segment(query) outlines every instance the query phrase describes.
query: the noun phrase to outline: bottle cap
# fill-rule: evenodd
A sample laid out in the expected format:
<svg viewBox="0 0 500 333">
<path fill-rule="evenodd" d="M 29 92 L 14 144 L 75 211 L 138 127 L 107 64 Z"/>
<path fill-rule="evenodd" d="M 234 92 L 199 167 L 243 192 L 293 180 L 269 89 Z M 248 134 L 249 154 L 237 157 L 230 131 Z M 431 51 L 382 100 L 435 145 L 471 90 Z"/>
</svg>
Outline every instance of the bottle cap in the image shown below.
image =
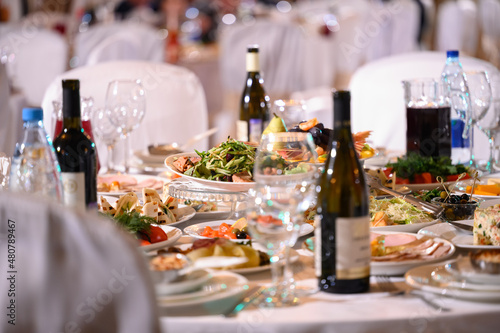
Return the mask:
<svg viewBox="0 0 500 333">
<path fill-rule="evenodd" d="M 447 57 L 458 57 L 459 55 L 459 51 L 457 50 L 448 50 L 447 53 Z"/>
<path fill-rule="evenodd" d="M 25 121 L 38 121 L 43 120 L 43 112 L 42 108 L 36 107 L 32 107 L 34 108 L 23 108 L 22 113 L 22 120 Z"/>
<path fill-rule="evenodd" d="M 253 53 L 252 52 L 258 53 L 259 51 L 259 45 L 257 44 L 250 44 L 252 45 L 247 45 L 247 52 Z"/>
</svg>

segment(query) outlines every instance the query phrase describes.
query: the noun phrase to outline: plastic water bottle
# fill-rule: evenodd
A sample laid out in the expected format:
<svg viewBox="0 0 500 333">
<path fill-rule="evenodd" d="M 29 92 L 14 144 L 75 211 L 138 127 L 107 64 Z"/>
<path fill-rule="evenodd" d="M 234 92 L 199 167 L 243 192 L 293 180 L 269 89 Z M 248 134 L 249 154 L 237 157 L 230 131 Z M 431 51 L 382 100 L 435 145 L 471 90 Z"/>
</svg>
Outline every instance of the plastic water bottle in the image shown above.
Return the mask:
<svg viewBox="0 0 500 333">
<path fill-rule="evenodd" d="M 467 109 L 467 103 L 452 103 L 451 118 L 451 128 L 452 146 L 451 157 L 453 163 L 468 163 L 470 156 L 469 148 L 470 146 L 470 138 L 464 140 L 462 136 L 465 124 L 463 120 Z M 459 51 L 455 50 L 449 50 L 447 53 L 447 60 L 441 75 L 441 80 L 448 85 L 450 93 L 463 93 L 466 86 L 462 65 L 459 60 Z M 462 105 L 464 107 L 459 107 L 458 105 Z"/>
<path fill-rule="evenodd" d="M 51 198 L 62 203 L 63 199 L 63 190 L 60 167 L 55 155 L 55 151 L 43 125 L 43 110 L 40 108 L 23 108 L 22 117 L 24 124 L 24 134 L 22 143 L 16 143 L 16 148 L 12 160 L 9 186 L 10 190 L 17 192 L 23 192 Z"/>
</svg>

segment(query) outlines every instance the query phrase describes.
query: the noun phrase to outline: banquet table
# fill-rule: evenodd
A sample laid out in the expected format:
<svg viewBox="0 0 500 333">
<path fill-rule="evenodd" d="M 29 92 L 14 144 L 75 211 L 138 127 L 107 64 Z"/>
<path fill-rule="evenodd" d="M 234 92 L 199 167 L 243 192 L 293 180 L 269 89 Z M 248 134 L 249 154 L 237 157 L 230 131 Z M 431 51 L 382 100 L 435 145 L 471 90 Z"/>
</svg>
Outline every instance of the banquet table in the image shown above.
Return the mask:
<svg viewBox="0 0 500 333">
<path fill-rule="evenodd" d="M 500 312 L 500 303 L 493 303 L 474 301 L 467 301 L 429 293 L 423 295 L 451 311 L 437 311 L 417 297 L 410 295 L 391 296 L 379 288 L 373 276 L 369 293 L 344 295 L 320 292 L 300 299 L 300 305 L 283 308 L 261 308 L 251 305 L 233 318 L 226 318 L 217 311 L 237 303 L 238 299 L 234 298 L 226 300 L 227 305 L 215 302 L 175 308 L 160 308 L 162 331 L 167 332 L 313 332 L 478 332 L 497 331 Z M 313 256 L 301 248 L 303 242 L 310 234 L 299 239 L 295 247 L 301 255 L 297 262 L 293 264 L 294 276 L 299 286 L 315 287 L 317 283 L 314 273 Z M 270 283 L 270 271 L 264 271 L 245 275 L 250 284 L 263 284 Z M 398 287 L 410 290 L 410 286 L 405 283 L 403 275 L 390 278 Z M 192 224 L 203 222 L 205 220 L 193 219 L 176 226 L 181 229 Z M 183 236 L 180 242 L 190 242 L 189 236 Z M 467 255 L 466 251 L 457 251 L 455 255 Z"/>
</svg>

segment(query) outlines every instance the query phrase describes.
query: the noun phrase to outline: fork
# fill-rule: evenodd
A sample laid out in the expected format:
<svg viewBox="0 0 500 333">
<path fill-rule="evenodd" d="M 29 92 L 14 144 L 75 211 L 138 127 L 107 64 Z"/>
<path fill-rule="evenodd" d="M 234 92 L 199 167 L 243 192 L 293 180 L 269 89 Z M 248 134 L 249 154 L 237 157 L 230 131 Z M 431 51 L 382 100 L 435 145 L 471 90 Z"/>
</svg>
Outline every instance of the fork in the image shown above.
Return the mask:
<svg viewBox="0 0 500 333">
<path fill-rule="evenodd" d="M 451 310 L 440 305 L 434 301 L 427 298 L 423 295 L 419 293 L 412 291 L 408 291 L 399 288 L 391 281 L 389 276 L 385 275 L 376 275 L 375 278 L 377 284 L 381 290 L 390 294 L 390 296 L 395 296 L 408 294 L 412 296 L 415 296 L 419 298 L 427 304 L 436 310 L 442 312 L 446 312 Z"/>
<path fill-rule="evenodd" d="M 431 214 L 436 218 L 440 217 L 444 211 L 443 207 L 432 204 L 411 196 L 407 196 L 401 193 L 394 190 L 388 188 L 382 185 L 380 179 L 373 176 L 365 173 L 367 181 L 371 187 L 378 189 L 393 195 L 397 197 L 400 197 L 407 202 Z"/>
</svg>

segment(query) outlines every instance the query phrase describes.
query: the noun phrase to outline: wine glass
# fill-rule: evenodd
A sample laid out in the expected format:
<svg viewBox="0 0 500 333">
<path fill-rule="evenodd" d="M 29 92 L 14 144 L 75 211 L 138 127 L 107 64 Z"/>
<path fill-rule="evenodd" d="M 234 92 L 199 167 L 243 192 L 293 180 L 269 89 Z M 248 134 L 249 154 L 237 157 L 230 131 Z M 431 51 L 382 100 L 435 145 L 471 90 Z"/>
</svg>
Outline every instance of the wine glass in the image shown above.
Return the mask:
<svg viewBox="0 0 500 333">
<path fill-rule="evenodd" d="M 284 100 L 280 99 L 275 101 L 274 100 L 273 111 L 274 114 L 281 117 L 286 125 L 287 129 L 290 129 L 298 124 L 303 121 L 305 117 L 306 107 L 303 101 L 299 100 Z"/>
<path fill-rule="evenodd" d="M 263 136 L 256 154 L 253 177 L 256 183 L 255 188 L 249 192 L 251 201 L 247 210 L 247 223 L 250 234 L 255 242 L 259 243 L 265 247 L 270 258 L 272 270 L 272 286 L 266 290 L 264 299 L 261 303 L 262 306 L 277 307 L 296 304 L 298 299 L 295 294 L 295 285 L 288 261 L 289 250 L 294 245 L 298 238 L 301 224 L 304 223 L 306 210 L 312 205 L 315 199 L 315 189 L 318 177 L 317 166 L 314 162 L 317 157 L 313 140 L 311 133 L 289 132 L 282 133 L 271 133 Z"/>
<path fill-rule="evenodd" d="M 466 71 L 464 75 L 468 91 L 469 101 L 469 106 L 467 109 L 466 122 L 464 132 L 465 138 L 470 136 L 470 158 L 469 165 L 473 167 L 477 167 L 473 150 L 474 145 L 473 140 L 473 125 L 484 118 L 491 104 L 492 94 L 491 88 L 486 71 Z"/>
<path fill-rule="evenodd" d="M 490 173 L 494 171 L 493 167 L 499 163 L 495 154 L 496 145 L 495 144 L 496 140 L 495 139 L 497 132 L 500 132 L 500 75 L 499 73 L 491 75 L 493 76 L 488 75 L 492 94 L 492 98 L 491 103 L 484 117 L 476 123 L 479 129 L 484 132 L 488 139 L 490 152 L 489 157 L 484 169 Z"/>
<path fill-rule="evenodd" d="M 114 126 L 121 129 L 122 136 L 125 140 L 125 171 L 127 174 L 129 170 L 128 159 L 130 148 L 129 136 L 132 131 L 139 126 L 145 114 L 146 108 L 146 100 L 145 91 L 140 80 L 114 80 L 109 83 L 106 98 L 106 109 L 109 115 L 109 119 Z"/>
<path fill-rule="evenodd" d="M 121 128 L 116 126 L 111 122 L 110 115 L 106 109 L 99 108 L 97 109 L 93 109 L 90 114 L 90 118 L 92 126 L 93 133 L 95 133 L 96 138 L 106 145 L 107 149 L 107 173 L 114 173 L 117 171 L 114 169 L 113 156 L 113 151 L 116 143 L 119 139 L 121 134 Z"/>
</svg>

